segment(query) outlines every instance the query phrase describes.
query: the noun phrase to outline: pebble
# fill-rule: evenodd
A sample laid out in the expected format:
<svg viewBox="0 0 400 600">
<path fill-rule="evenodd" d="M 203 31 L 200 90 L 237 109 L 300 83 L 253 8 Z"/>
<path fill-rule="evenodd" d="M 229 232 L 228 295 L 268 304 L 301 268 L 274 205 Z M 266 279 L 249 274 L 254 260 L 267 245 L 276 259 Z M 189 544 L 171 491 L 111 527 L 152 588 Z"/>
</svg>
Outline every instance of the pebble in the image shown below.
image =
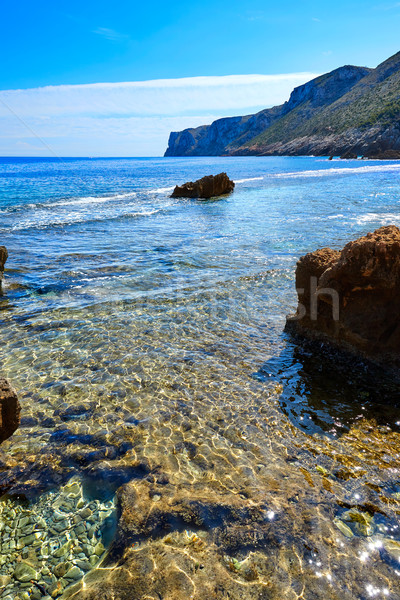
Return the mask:
<svg viewBox="0 0 400 600">
<path fill-rule="evenodd" d="M 104 552 L 105 550 L 104 545 L 100 542 L 98 542 L 95 547 L 94 549 L 94 553 L 98 556 L 100 557 Z"/>
<path fill-rule="evenodd" d="M 82 578 L 84 574 L 83 571 L 76 566 L 72 566 L 65 574 L 65 579 L 77 580 Z"/>
<path fill-rule="evenodd" d="M 75 565 L 84 571 L 89 571 L 92 567 L 92 566 L 88 560 L 75 560 Z"/>
<path fill-rule="evenodd" d="M 100 561 L 106 550 L 101 539 L 105 519 L 115 519 L 116 501 L 104 503 L 97 500 L 87 501 L 83 495 L 81 482 L 75 478 L 56 492 L 52 491 L 40 497 L 36 502 L 29 505 L 22 505 L 13 499 L 0 500 L 0 582 L 0 600 L 6 600 L 5 594 L 12 600 L 34 600 L 43 598 L 41 591 L 31 584 L 31 579 L 45 585 L 48 594 L 46 598 L 58 598 L 66 588 L 80 579 Z"/>
<path fill-rule="evenodd" d="M 22 562 L 17 565 L 14 571 L 13 575 L 15 579 L 22 583 L 30 582 L 32 580 L 38 581 L 38 575 L 34 568 L 27 564 Z"/>
<path fill-rule="evenodd" d="M 67 562 L 62 562 L 58 564 L 53 568 L 53 572 L 56 577 L 61 578 L 66 574 L 69 569 L 71 565 L 71 563 Z"/>
<path fill-rule="evenodd" d="M 384 539 L 383 542 L 383 546 L 386 551 L 392 560 L 399 564 L 400 560 L 400 542 L 395 540 L 389 539 Z"/>
<path fill-rule="evenodd" d="M 349 526 L 348 526 L 343 522 L 339 519 L 336 519 L 334 522 L 337 527 L 341 532 L 344 535 L 349 538 L 353 538 L 354 534 L 352 531 Z"/>
</svg>

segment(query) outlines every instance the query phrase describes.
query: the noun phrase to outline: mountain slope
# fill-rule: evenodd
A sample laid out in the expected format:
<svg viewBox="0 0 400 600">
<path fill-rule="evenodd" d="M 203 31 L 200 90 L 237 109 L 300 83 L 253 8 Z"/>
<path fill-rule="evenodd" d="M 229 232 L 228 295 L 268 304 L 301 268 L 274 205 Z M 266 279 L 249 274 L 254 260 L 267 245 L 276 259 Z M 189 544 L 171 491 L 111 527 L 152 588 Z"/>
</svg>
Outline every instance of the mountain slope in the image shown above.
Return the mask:
<svg viewBox="0 0 400 600">
<path fill-rule="evenodd" d="M 340 154 L 350 150 L 362 154 L 389 149 L 400 150 L 400 52 L 374 69 L 350 66 L 344 66 L 296 88 L 287 103 L 250 116 L 219 119 L 210 125 L 171 134 L 166 156 L 222 155 L 315 154 L 319 155 Z"/>
</svg>

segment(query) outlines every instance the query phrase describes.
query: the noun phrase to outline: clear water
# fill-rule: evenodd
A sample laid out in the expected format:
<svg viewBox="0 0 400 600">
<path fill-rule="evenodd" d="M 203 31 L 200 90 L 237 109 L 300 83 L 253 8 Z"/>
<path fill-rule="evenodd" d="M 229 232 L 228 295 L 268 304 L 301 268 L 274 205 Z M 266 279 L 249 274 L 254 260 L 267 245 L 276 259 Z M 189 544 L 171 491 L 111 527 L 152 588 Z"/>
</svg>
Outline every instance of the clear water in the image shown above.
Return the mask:
<svg viewBox="0 0 400 600">
<path fill-rule="evenodd" d="M 251 157 L 247 158 L 0 160 L 0 243 L 10 250 L 1 305 L 0 371 L 20 393 L 23 419 L 20 429 L 1 448 L 1 457 L 10 467 L 0 473 L 0 485 L 10 493 L 35 497 L 79 476 L 101 501 L 108 502 L 119 485 L 142 475 L 156 465 L 178 486 L 200 484 L 206 468 L 213 472 L 217 489 L 238 493 L 246 486 L 270 505 L 271 525 L 285 517 L 287 525 L 276 527 L 281 548 L 293 548 L 303 567 L 295 572 L 286 564 L 285 594 L 311 585 L 314 597 L 399 597 L 400 567 L 387 539 L 400 540 L 398 526 L 400 506 L 399 451 L 400 402 L 396 388 L 389 397 L 357 374 L 342 374 L 331 364 L 303 355 L 283 332 L 286 315 L 295 309 L 294 270 L 298 256 L 322 246 L 341 248 L 348 241 L 385 224 L 400 224 L 400 165 L 393 162 L 329 161 L 322 158 Z M 210 201 L 170 199 L 173 185 L 225 170 L 238 183 L 232 196 Z M 368 531 L 353 529 L 353 537 L 345 536 L 338 521 L 352 507 L 374 518 Z M 202 461 L 193 460 L 192 453 L 175 451 L 183 444 L 194 444 Z M 279 564 L 280 553 L 265 547 L 265 560 Z M 271 489 L 271 478 L 280 484 Z"/>
</svg>

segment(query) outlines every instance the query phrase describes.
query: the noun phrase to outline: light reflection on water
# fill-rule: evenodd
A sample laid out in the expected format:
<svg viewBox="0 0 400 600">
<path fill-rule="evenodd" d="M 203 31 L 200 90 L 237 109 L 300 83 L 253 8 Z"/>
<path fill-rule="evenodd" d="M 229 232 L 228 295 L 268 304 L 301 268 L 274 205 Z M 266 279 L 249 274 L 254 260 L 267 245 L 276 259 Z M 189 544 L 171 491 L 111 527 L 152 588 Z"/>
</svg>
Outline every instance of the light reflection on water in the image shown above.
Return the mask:
<svg viewBox="0 0 400 600">
<path fill-rule="evenodd" d="M 281 586 L 271 597 L 290 592 L 298 598 L 303 584 L 317 598 L 387 597 L 400 598 L 394 549 L 387 545 L 391 535 L 398 541 L 399 479 L 398 389 L 390 389 L 390 402 L 371 381 L 346 376 L 332 365 L 303 355 L 283 333 L 285 316 L 295 308 L 294 271 L 296 259 L 304 252 L 327 245 L 336 247 L 380 225 L 384 218 L 400 224 L 398 172 L 387 163 L 380 170 L 348 161 L 352 172 L 310 176 L 308 172 L 330 168 L 327 160 L 304 158 L 253 158 L 245 159 L 192 159 L 1 163 L 1 242 L 10 252 L 4 296 L 0 298 L 1 371 L 18 389 L 24 413 L 20 430 L 2 446 L 11 467 L 0 475 L 0 483 L 11 492 L 31 496 L 79 474 L 88 484 L 113 494 L 118 485 L 141 478 L 155 466 L 179 489 L 213 486 L 214 493 L 242 495 L 256 502 L 263 497 L 277 544 L 235 549 L 235 557 L 225 558 L 227 577 L 239 577 L 242 562 L 250 552 L 261 581 L 266 562 L 274 566 Z M 240 182 L 231 197 L 209 202 L 170 200 L 170 185 L 223 169 Z M 289 549 L 296 555 L 297 566 L 283 555 Z M 216 539 L 220 548 L 227 554 L 226 540 Z M 347 511 L 357 510 L 353 522 Z"/>
</svg>

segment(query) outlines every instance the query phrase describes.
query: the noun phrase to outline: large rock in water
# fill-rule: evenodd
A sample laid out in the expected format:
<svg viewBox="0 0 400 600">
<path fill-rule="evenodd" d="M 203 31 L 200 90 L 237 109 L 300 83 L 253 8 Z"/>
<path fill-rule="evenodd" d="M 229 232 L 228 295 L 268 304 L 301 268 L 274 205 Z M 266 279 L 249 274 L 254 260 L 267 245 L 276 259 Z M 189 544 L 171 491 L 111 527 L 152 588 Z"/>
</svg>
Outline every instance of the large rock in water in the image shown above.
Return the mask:
<svg viewBox="0 0 400 600">
<path fill-rule="evenodd" d="M 6 247 L 2 246 L 0 246 L 0 285 L 3 278 L 4 268 L 6 262 L 8 257 L 8 253 Z"/>
<path fill-rule="evenodd" d="M 212 175 L 206 176 L 194 182 L 188 182 L 181 186 L 176 186 L 171 196 L 171 197 L 196 198 L 209 198 L 224 195 L 232 192 L 235 186 L 234 182 L 230 180 L 226 173 L 223 172 L 216 175 Z"/>
<path fill-rule="evenodd" d="M 313 252 L 301 258 L 297 264 L 296 280 L 299 302 L 297 314 L 287 318 L 287 330 L 312 339 L 326 341 L 341 349 L 354 353 L 390 368 L 398 368 L 400 363 L 400 230 L 396 226 L 386 226 L 349 243 L 339 252 L 327 248 Z"/>
<path fill-rule="evenodd" d="M 20 420 L 20 405 L 16 393 L 7 381 L 6 379 L 0 378 L 0 443 L 7 439 L 16 431 L 19 426 Z"/>
</svg>

